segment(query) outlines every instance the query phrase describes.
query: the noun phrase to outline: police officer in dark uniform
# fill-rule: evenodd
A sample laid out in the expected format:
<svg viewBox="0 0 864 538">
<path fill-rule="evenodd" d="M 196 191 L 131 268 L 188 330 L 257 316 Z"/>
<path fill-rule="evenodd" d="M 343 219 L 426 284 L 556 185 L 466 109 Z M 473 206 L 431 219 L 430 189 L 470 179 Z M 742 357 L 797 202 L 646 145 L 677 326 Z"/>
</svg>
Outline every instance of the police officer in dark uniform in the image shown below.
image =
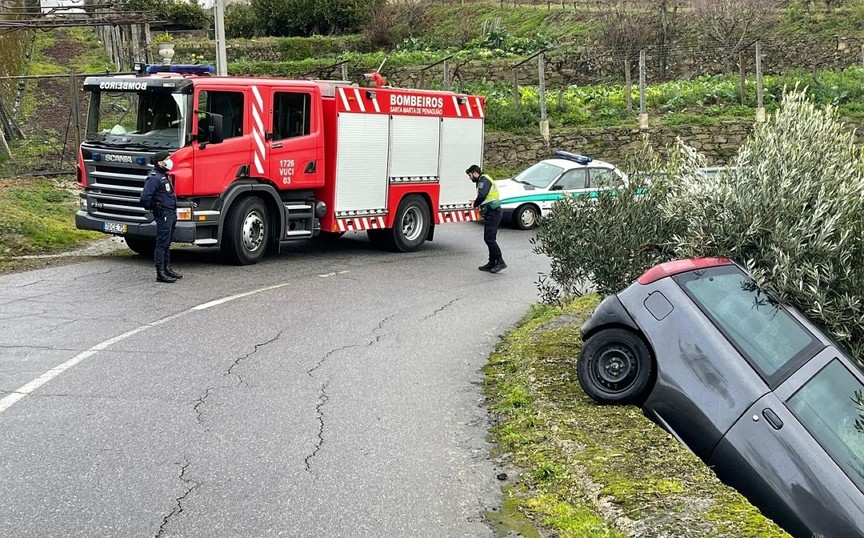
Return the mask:
<svg viewBox="0 0 864 538">
<path fill-rule="evenodd" d="M 154 167 L 148 174 L 139 202 L 153 213 L 157 231 L 154 258 L 157 274 L 157 281 L 167 283 L 174 283 L 183 276 L 170 267 L 170 248 L 176 223 L 176 196 L 173 185 L 167 174 L 173 165 L 169 152 L 163 151 L 155 154 L 151 161 Z"/>
<path fill-rule="evenodd" d="M 500 248 L 497 243 L 497 231 L 503 216 L 498 189 L 491 177 L 483 173 L 479 165 L 473 164 L 465 171 L 471 180 L 476 184 L 477 196 L 472 205 L 479 208 L 484 221 L 484 240 L 489 252 L 489 260 L 487 264 L 478 267 L 479 270 L 497 273 L 506 268 L 507 266 L 503 259 Z"/>
</svg>

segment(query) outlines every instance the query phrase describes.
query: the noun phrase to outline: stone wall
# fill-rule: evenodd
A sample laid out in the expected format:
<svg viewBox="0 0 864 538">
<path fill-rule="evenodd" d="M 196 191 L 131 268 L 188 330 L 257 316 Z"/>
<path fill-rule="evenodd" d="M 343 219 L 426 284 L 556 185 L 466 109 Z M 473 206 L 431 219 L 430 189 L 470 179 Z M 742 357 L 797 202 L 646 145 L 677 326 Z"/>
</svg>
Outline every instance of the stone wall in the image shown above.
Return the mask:
<svg viewBox="0 0 864 538">
<path fill-rule="evenodd" d="M 507 133 L 488 133 L 486 137 L 484 166 L 492 168 L 520 169 L 552 156 L 553 151 L 559 149 L 590 156 L 621 166 L 641 147 L 643 135 L 647 136 L 649 144 L 661 154 L 665 154 L 667 148 L 674 145 L 679 138 L 705 155 L 709 166 L 729 164 L 735 157 L 740 147 L 753 130 L 753 124 L 744 122 L 726 122 L 711 126 L 677 126 L 655 127 L 644 130 L 621 128 L 564 129 L 552 132 L 548 148 L 540 135 L 519 135 Z M 856 129 L 858 144 L 864 144 L 864 132 L 861 125 L 849 125 L 849 129 Z"/>
</svg>

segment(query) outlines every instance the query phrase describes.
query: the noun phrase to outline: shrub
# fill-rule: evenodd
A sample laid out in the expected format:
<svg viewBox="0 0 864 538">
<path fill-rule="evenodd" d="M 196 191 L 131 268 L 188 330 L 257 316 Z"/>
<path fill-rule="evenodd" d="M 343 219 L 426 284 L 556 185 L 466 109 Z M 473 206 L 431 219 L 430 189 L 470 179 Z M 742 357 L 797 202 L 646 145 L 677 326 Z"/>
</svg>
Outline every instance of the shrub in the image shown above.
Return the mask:
<svg viewBox="0 0 864 538">
<path fill-rule="evenodd" d="M 538 283 L 547 301 L 582 292 L 590 279 L 602 294 L 621 290 L 652 264 L 673 258 L 716 255 L 728 256 L 745 266 L 755 280 L 826 328 L 859 359 L 864 355 L 864 327 L 860 323 L 864 308 L 864 157 L 854 142 L 854 133 L 840 122 L 834 107 L 819 108 L 798 91 L 786 95 L 776 113 L 757 127 L 741 149 L 731 171 L 709 178 L 699 170 L 706 162 L 694 149 L 681 145 L 663 162 L 652 156 L 636 167 L 652 179 L 649 189 L 641 195 L 638 177 L 629 189 L 602 192 L 594 204 L 585 198 L 558 202 L 551 217 L 542 220 L 535 242 L 535 251 L 551 256 L 553 270 Z"/>
<path fill-rule="evenodd" d="M 228 38 L 251 38 L 257 36 L 259 30 L 255 13 L 250 4 L 239 4 L 235 3 L 226 7 L 224 19 L 226 36 Z"/>
<path fill-rule="evenodd" d="M 631 179 L 626 188 L 600 191 L 595 199 L 585 196 L 563 199 L 554 204 L 552 213 L 542 219 L 536 235 L 532 240 L 535 252 L 549 256 L 551 263 L 551 274 L 541 276 L 539 287 L 544 302 L 555 303 L 583 293 L 594 287 L 601 295 L 616 292 L 625 287 L 647 268 L 670 257 L 666 244 L 671 234 L 665 221 L 657 218 L 658 206 L 667 193 L 667 184 L 661 181 L 652 181 L 651 188 L 646 188 L 647 178 L 645 174 L 630 173 Z M 646 138 L 641 151 L 627 169 L 659 170 L 658 159 L 651 150 Z"/>
<path fill-rule="evenodd" d="M 151 11 L 155 17 L 173 24 L 188 28 L 203 29 L 208 27 L 210 22 L 210 16 L 199 3 L 176 0 L 122 0 L 120 8 L 130 11 Z"/>
</svg>

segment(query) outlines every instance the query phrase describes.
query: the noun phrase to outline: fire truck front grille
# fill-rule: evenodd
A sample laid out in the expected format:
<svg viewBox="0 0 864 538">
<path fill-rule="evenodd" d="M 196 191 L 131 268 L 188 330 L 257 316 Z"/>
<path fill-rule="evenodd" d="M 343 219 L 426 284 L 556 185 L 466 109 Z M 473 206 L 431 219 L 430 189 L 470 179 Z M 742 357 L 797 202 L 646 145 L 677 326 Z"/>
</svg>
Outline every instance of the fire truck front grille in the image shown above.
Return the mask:
<svg viewBox="0 0 864 538">
<path fill-rule="evenodd" d="M 147 222 L 146 210 L 140 206 L 139 199 L 150 168 L 132 165 L 126 166 L 113 164 L 109 165 L 98 163 L 88 163 L 88 185 L 89 211 L 92 215 L 104 218 L 122 221 L 137 222 Z"/>
</svg>

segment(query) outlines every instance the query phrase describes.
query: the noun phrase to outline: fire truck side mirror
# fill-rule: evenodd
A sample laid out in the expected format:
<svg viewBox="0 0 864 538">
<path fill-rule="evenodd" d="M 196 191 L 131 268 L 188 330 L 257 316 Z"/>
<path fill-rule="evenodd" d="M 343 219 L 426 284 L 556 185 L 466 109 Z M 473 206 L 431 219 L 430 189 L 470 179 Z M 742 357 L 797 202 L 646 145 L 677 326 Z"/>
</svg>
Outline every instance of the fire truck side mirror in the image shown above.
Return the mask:
<svg viewBox="0 0 864 538">
<path fill-rule="evenodd" d="M 211 120 L 209 128 L 209 142 L 212 144 L 216 144 L 220 143 L 224 140 L 223 129 L 223 116 L 220 114 L 211 114 Z"/>
</svg>

